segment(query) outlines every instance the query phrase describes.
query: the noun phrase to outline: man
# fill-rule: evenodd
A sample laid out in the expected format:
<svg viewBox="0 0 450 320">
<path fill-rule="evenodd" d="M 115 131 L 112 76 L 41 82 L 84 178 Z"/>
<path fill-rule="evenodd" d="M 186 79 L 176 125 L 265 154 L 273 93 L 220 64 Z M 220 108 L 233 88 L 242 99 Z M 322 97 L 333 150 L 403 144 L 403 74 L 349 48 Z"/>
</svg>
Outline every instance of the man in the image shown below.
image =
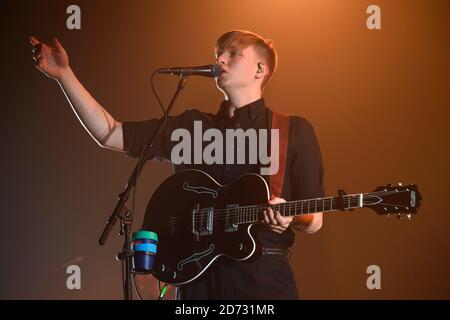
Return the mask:
<svg viewBox="0 0 450 320">
<path fill-rule="evenodd" d="M 237 30 L 228 32 L 219 37 L 216 44 L 216 62 L 222 67 L 222 75 L 216 79 L 218 89 L 224 93 L 224 100 L 216 114 L 204 113 L 197 110 L 188 110 L 177 116 L 170 117 L 161 138 L 155 148 L 154 157 L 170 159 L 172 147 L 177 143 L 170 138 L 174 129 L 183 128 L 193 132 L 194 121 L 201 121 L 203 129 L 215 128 L 223 132 L 227 129 L 271 129 L 272 111 L 266 107 L 262 92 L 274 73 L 277 63 L 277 54 L 270 41 L 248 31 Z M 180 287 L 181 299 L 298 299 L 298 292 L 287 255 L 288 249 L 293 244 L 295 235 L 292 229 L 313 233 L 319 230 L 322 224 L 322 213 L 299 216 L 295 218 L 284 217 L 270 209 L 264 213 L 264 226 L 258 229 L 257 237 L 262 246 L 262 255 L 249 262 L 239 262 L 222 259 L 207 273 L 194 282 Z M 57 80 L 79 120 L 92 137 L 101 147 L 124 152 L 133 157 L 138 157 L 143 147 L 151 135 L 157 128 L 159 120 L 155 119 L 138 122 L 118 122 L 94 99 L 78 80 L 69 65 L 67 53 L 56 38 L 50 47 L 31 36 L 36 67 L 49 77 Z M 273 204 L 294 200 L 323 197 L 323 170 L 320 149 L 312 126 L 305 118 L 290 116 L 289 121 L 289 141 L 287 151 L 286 170 L 282 192 L 282 198 L 272 198 L 268 203 Z M 195 164 L 191 162 L 175 166 L 176 171 L 189 168 L 195 168 L 206 172 L 220 183 L 227 184 L 246 173 L 260 173 L 261 164 Z"/>
</svg>

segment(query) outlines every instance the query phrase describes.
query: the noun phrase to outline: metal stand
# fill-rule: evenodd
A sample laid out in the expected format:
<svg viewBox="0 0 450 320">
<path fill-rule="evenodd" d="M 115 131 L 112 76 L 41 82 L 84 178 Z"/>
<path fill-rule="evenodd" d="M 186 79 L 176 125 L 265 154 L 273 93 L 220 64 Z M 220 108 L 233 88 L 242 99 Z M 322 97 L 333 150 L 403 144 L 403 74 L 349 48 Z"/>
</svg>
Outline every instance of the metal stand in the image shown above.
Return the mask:
<svg viewBox="0 0 450 320">
<path fill-rule="evenodd" d="M 118 258 L 125 262 L 125 269 L 123 283 L 124 300 L 132 300 L 131 265 L 131 255 L 128 246 L 130 242 L 132 218 L 132 212 L 127 209 L 123 210 L 128 199 L 131 189 L 135 186 L 137 179 L 141 172 L 146 162 L 149 158 L 155 142 L 156 142 L 163 130 L 167 121 L 168 116 L 180 91 L 184 88 L 186 81 L 186 77 L 182 77 L 179 82 L 175 93 L 166 111 L 163 119 L 161 120 L 158 128 L 145 146 L 137 164 L 130 177 L 124 191 L 118 195 L 118 200 L 119 199 L 113 212 L 107 221 L 106 225 L 98 241 L 99 245 L 104 245 L 112 229 L 116 223 L 119 216 L 123 227 L 120 235 L 124 235 L 124 240 L 123 251 Z M 125 212 L 121 217 L 121 212 Z"/>
</svg>

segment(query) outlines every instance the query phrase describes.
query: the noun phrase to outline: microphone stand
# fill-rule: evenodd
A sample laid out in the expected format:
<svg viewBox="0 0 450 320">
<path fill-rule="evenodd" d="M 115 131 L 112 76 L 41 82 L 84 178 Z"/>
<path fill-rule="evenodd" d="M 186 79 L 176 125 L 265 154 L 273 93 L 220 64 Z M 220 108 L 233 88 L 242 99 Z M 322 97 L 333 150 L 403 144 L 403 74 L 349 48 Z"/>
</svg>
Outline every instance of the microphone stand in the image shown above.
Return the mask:
<svg viewBox="0 0 450 320">
<path fill-rule="evenodd" d="M 128 198 L 131 190 L 135 185 L 138 177 L 151 154 L 154 144 L 161 134 L 166 124 L 168 116 L 179 94 L 184 87 L 187 80 L 186 76 L 182 76 L 177 86 L 177 89 L 165 113 L 164 118 L 160 121 L 159 126 L 144 148 L 138 162 L 131 175 L 125 188 L 125 190 L 118 195 L 118 201 L 113 212 L 107 221 L 106 225 L 98 241 L 99 245 L 104 245 L 112 229 L 116 223 L 119 217 L 121 220 L 121 230 L 118 235 L 124 235 L 124 243 L 122 252 L 117 255 L 118 260 L 122 260 L 122 264 L 125 265 L 125 275 L 123 281 L 123 286 L 124 300 L 132 300 L 131 271 L 131 258 L 133 255 L 131 248 L 129 246 L 131 239 L 132 212 L 124 206 Z"/>
</svg>

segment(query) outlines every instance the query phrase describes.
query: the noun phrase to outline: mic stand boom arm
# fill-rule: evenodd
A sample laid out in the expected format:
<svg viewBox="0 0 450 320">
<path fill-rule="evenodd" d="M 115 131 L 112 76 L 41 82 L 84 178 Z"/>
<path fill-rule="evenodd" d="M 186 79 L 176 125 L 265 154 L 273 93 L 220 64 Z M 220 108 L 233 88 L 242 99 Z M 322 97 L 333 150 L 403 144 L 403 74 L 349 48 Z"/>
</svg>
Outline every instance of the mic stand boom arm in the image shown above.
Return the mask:
<svg viewBox="0 0 450 320">
<path fill-rule="evenodd" d="M 175 93 L 164 115 L 164 118 L 160 121 L 159 126 L 144 148 L 138 162 L 131 175 L 124 191 L 118 195 L 118 201 L 113 212 L 107 221 L 106 225 L 98 241 L 99 245 L 104 245 L 111 231 L 120 215 L 129 196 L 131 190 L 135 185 L 137 179 L 150 155 L 154 145 L 162 132 L 166 124 L 168 116 L 180 92 L 184 88 L 186 81 L 186 77 L 182 77 L 179 82 Z M 124 285 L 124 300 L 132 300 L 131 275 L 131 265 L 130 261 L 131 255 L 127 252 L 130 239 L 130 235 L 131 221 L 124 224 L 125 231 L 124 229 L 123 235 L 125 236 L 123 249 L 125 252 L 120 256 L 124 259 L 126 268 L 126 275 L 123 283 Z"/>
</svg>

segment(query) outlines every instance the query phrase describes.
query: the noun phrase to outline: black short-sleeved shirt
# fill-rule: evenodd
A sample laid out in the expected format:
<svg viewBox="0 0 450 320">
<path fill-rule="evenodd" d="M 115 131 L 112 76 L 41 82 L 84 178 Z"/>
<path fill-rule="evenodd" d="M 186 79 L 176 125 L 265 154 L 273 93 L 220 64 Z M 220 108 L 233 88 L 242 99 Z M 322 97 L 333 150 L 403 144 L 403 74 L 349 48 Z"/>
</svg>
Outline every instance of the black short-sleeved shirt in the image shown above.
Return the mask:
<svg viewBox="0 0 450 320">
<path fill-rule="evenodd" d="M 287 160 L 282 197 L 288 201 L 324 197 L 323 180 L 323 167 L 320 149 L 313 127 L 306 119 L 296 116 L 290 116 L 289 123 L 289 138 Z M 180 141 L 171 141 L 172 132 L 176 129 L 181 128 L 187 129 L 194 138 L 194 121 L 201 121 L 202 133 L 211 128 L 219 129 L 225 138 L 225 130 L 241 128 L 245 131 L 250 128 L 259 129 L 271 129 L 271 110 L 266 107 L 264 99 L 262 98 L 247 105 L 235 110 L 234 117 L 230 118 L 227 112 L 229 105 L 227 101 L 222 102 L 218 114 L 205 113 L 194 109 L 188 110 L 177 116 L 170 116 L 164 131 L 160 139 L 155 145 L 153 157 L 170 160 L 172 149 Z M 192 148 L 191 157 L 191 164 L 174 165 L 176 172 L 185 169 L 197 169 L 206 172 L 221 184 L 228 184 L 242 175 L 248 173 L 260 173 L 261 164 L 235 164 L 212 164 L 194 164 L 194 153 Z M 124 146 L 129 156 L 138 157 L 143 147 L 157 128 L 159 123 L 158 119 L 144 121 L 123 123 Z M 289 228 L 280 235 L 267 228 L 261 227 L 258 232 L 258 237 L 263 246 L 289 247 L 293 244 L 295 236 L 293 231 Z M 203 142 L 203 149 L 209 142 Z M 226 153 L 224 140 L 224 158 Z M 248 156 L 248 143 L 246 149 Z"/>
</svg>

